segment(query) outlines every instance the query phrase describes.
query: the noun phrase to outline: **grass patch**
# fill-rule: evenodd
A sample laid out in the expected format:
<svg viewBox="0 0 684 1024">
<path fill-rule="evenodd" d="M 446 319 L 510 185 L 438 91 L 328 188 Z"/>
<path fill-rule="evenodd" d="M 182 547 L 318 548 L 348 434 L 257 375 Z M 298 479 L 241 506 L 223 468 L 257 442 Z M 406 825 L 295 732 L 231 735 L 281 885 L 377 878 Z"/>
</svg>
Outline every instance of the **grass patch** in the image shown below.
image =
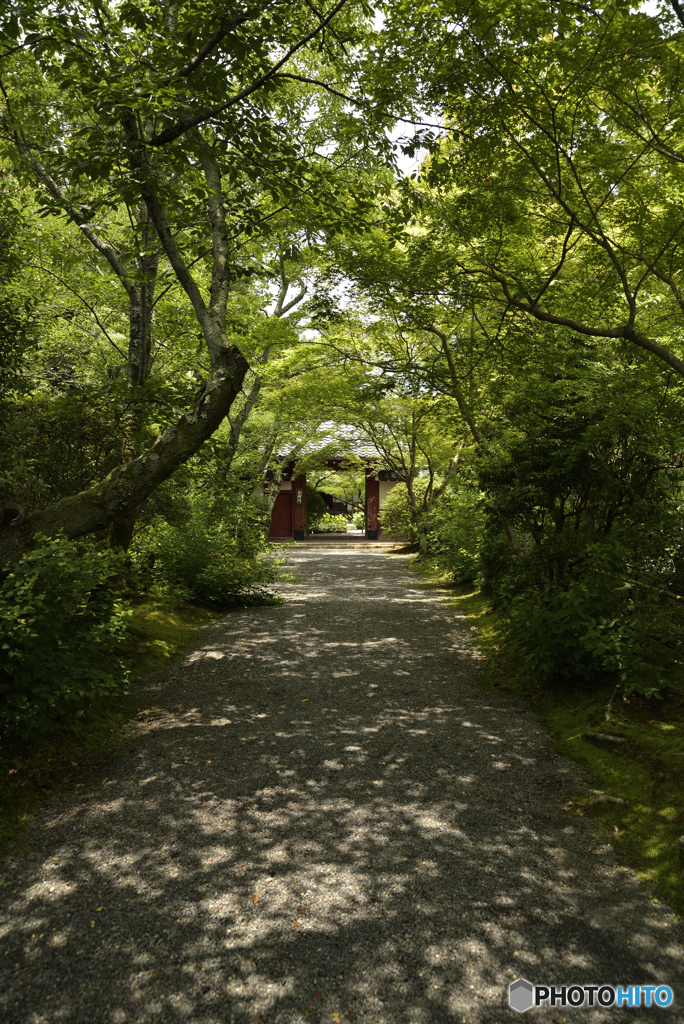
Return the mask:
<svg viewBox="0 0 684 1024">
<path fill-rule="evenodd" d="M 606 721 L 607 707 L 614 692 L 614 685 L 592 689 L 582 684 L 575 689 L 545 689 L 521 685 L 505 643 L 506 621 L 500 613 L 491 613 L 489 601 L 472 586 L 450 587 L 449 605 L 466 616 L 477 631 L 475 643 L 486 658 L 483 681 L 487 689 L 508 692 L 534 707 L 552 738 L 555 751 L 581 765 L 596 793 L 578 794 L 565 806 L 569 813 L 594 818 L 601 833 L 612 843 L 620 863 L 632 868 L 654 891 L 653 901 L 662 898 L 680 914 L 684 913 L 684 885 L 678 840 L 684 833 L 684 692 L 669 692 L 661 699 L 616 695 Z M 436 568 L 416 563 L 428 586 L 449 586 Z M 625 741 L 614 744 L 586 738 L 587 733 L 611 734 Z M 601 796 L 612 797 L 625 803 L 596 799 Z"/>
<path fill-rule="evenodd" d="M 0 846 L 13 839 L 25 818 L 42 801 L 61 792 L 89 788 L 104 766 L 128 741 L 123 727 L 141 712 L 144 702 L 132 686 L 127 693 L 100 701 L 78 720 L 61 726 L 54 732 L 35 744 L 3 743 L 0 747 Z M 131 667 L 133 678 L 162 668 L 192 645 L 196 627 L 218 617 L 218 613 L 177 600 L 161 596 L 152 596 L 133 607 L 128 641 L 121 652 Z"/>
</svg>

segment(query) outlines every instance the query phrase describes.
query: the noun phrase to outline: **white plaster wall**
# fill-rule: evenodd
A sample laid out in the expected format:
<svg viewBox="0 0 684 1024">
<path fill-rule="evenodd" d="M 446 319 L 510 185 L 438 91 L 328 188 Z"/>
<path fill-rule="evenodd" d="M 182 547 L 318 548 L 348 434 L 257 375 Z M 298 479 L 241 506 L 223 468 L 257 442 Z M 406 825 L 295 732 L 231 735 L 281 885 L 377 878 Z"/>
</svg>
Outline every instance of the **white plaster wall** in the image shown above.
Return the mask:
<svg viewBox="0 0 684 1024">
<path fill-rule="evenodd" d="M 379 481 L 379 507 L 382 508 L 390 491 L 399 482 L 395 480 L 390 480 L 388 481 Z"/>
</svg>

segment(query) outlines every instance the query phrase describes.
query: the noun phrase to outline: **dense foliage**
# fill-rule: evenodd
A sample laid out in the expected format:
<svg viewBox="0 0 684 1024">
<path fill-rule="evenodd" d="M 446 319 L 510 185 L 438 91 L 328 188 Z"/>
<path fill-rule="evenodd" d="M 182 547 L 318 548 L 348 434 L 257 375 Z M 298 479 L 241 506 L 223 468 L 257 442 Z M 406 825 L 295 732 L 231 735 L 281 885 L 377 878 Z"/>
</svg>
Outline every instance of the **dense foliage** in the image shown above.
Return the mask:
<svg viewBox="0 0 684 1024">
<path fill-rule="evenodd" d="M 396 483 L 381 512 L 384 532 L 408 540 L 454 582 L 477 584 L 508 619 L 510 647 L 519 674 L 540 683 L 591 686 L 603 681 L 650 696 L 678 684 L 684 578 L 682 470 L 684 466 L 683 125 L 680 104 L 682 9 L 663 5 L 657 13 L 621 0 L 596 8 L 533 1 L 523 4 L 391 1 L 379 17 L 359 3 L 272 3 L 262 7 L 132 2 L 34 4 L 28 0 L 0 11 L 0 561 L 5 731 L 24 736 L 81 710 L 124 678 L 112 657 L 124 623 L 120 592 L 142 595 L 151 588 L 213 606 L 272 598 L 279 571 L 266 542 L 269 517 L 284 480 L 306 470 L 308 528 L 347 528 L 344 517 L 329 517 L 319 489 L 351 504 L 359 523 L 365 472 L 381 466 Z"/>
<path fill-rule="evenodd" d="M 121 596 L 122 557 L 108 549 L 58 538 L 35 547 L 16 563 L 0 584 L 0 737 L 13 736 L 29 739 L 52 729 L 67 716 L 81 716 L 93 701 L 120 690 L 128 675 L 117 650 L 125 634 L 126 612 Z"/>
<path fill-rule="evenodd" d="M 430 510 L 425 525 L 425 547 L 424 556 L 432 560 L 441 568 L 448 579 L 455 583 L 474 583 L 480 571 L 479 555 L 483 539 L 485 526 L 484 497 L 477 488 L 466 483 L 457 488 L 451 487 L 443 492 Z M 405 540 L 414 545 L 418 544 L 418 534 L 414 524 L 415 515 L 405 484 L 399 484 L 390 493 L 381 511 L 382 530 L 391 537 Z M 425 490 L 425 484 L 419 479 L 416 488 L 419 492 Z"/>
<path fill-rule="evenodd" d="M 348 524 L 347 517 L 339 514 L 324 513 L 314 519 L 310 527 L 313 532 L 320 533 L 332 533 L 339 532 L 346 533 Z"/>
<path fill-rule="evenodd" d="M 210 606 L 222 607 L 272 598 L 270 586 L 282 579 L 277 560 L 259 555 L 266 550 L 263 501 L 243 498 L 238 494 L 226 494 L 214 500 L 200 491 L 193 494 L 182 511 L 177 511 L 170 522 L 159 515 L 132 545 L 131 556 L 138 580 L 144 584 L 156 584 L 184 599 Z"/>
</svg>

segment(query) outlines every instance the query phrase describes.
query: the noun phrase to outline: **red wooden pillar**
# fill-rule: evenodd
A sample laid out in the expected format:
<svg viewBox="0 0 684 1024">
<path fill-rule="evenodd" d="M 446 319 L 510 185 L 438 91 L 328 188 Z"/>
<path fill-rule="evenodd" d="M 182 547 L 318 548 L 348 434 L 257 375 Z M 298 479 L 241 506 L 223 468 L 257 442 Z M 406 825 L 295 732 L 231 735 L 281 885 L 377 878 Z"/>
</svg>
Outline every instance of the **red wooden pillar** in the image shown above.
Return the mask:
<svg viewBox="0 0 684 1024">
<path fill-rule="evenodd" d="M 306 475 L 304 472 L 292 481 L 292 488 L 293 538 L 296 542 L 305 540 L 306 523 Z"/>
<path fill-rule="evenodd" d="M 379 512 L 379 484 L 372 471 L 367 473 L 365 483 L 365 507 L 366 539 L 371 540 L 377 540 L 379 528 L 378 516 Z"/>
</svg>

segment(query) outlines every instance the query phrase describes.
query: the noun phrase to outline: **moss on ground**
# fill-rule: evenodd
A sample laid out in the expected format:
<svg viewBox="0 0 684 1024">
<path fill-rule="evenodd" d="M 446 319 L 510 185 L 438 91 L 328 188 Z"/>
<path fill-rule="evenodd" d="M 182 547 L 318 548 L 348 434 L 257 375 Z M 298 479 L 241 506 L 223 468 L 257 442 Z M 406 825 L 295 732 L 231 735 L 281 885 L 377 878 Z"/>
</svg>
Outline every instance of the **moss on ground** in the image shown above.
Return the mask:
<svg viewBox="0 0 684 1024">
<path fill-rule="evenodd" d="M 191 646 L 198 626 L 218 618 L 220 613 L 196 605 L 162 596 L 150 597 L 134 606 L 129 631 L 130 639 L 122 653 L 130 665 L 133 677 L 162 669 L 169 662 Z"/>
<path fill-rule="evenodd" d="M 85 789 L 95 781 L 96 775 L 128 740 L 123 727 L 142 712 L 147 701 L 132 688 L 125 693 L 99 702 L 77 721 L 60 726 L 56 731 L 35 744 L 7 743 L 0 746 L 0 844 L 11 841 L 24 819 L 43 800 L 66 790 Z M 219 617 L 215 612 L 163 596 L 152 596 L 134 606 L 130 622 L 129 638 L 121 652 L 131 668 L 132 678 L 161 669 L 191 646 L 198 626 Z"/>
<path fill-rule="evenodd" d="M 488 689 L 506 692 L 533 706 L 551 735 L 555 751 L 581 765 L 595 792 L 578 794 L 565 805 L 569 813 L 594 818 L 602 834 L 610 840 L 621 863 L 634 869 L 654 892 L 653 900 L 663 899 L 676 911 L 684 914 L 684 885 L 678 840 L 684 833 L 684 692 L 667 692 L 662 699 L 614 696 L 614 686 L 547 689 L 524 686 L 518 678 L 505 642 L 506 622 L 502 615 L 491 610 L 489 601 L 475 588 L 449 587 L 448 605 L 466 616 L 477 631 L 475 643 L 485 656 L 483 682 Z M 413 563 L 424 575 L 426 586 L 448 587 L 436 569 Z M 613 735 L 624 742 L 611 743 L 588 739 L 586 733 Z M 616 798 L 603 801 L 600 796 Z"/>
</svg>

